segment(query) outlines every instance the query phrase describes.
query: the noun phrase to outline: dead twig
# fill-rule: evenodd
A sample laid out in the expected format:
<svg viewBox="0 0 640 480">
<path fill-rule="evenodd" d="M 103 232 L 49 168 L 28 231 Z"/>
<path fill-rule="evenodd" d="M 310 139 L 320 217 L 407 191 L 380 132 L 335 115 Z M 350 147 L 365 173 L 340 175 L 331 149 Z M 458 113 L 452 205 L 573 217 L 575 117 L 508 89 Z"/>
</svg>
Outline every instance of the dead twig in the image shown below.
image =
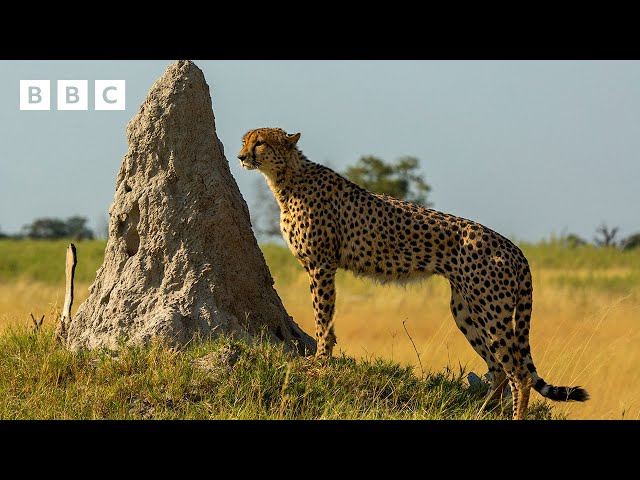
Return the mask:
<svg viewBox="0 0 640 480">
<path fill-rule="evenodd" d="M 42 324 L 45 317 L 44 313 L 39 321 L 37 321 L 33 315 L 33 313 L 30 313 L 31 318 L 34 325 L 32 328 L 33 328 L 33 334 L 37 334 L 39 331 L 42 325 Z"/>
<path fill-rule="evenodd" d="M 414 350 L 416 353 L 418 359 L 422 374 L 421 379 L 425 379 L 425 372 L 422 365 L 420 352 L 419 353 L 415 344 L 407 329 L 405 324 L 408 319 L 405 319 L 402 323 L 405 331 L 407 335 L 413 346 Z"/>
</svg>

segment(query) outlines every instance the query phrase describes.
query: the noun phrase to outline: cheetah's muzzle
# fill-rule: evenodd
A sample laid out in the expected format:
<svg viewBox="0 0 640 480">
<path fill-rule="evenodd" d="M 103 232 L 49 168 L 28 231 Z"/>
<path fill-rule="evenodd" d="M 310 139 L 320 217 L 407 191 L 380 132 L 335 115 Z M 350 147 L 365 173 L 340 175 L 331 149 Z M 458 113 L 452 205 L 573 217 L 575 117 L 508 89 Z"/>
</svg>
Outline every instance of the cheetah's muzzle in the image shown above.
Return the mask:
<svg viewBox="0 0 640 480">
<path fill-rule="evenodd" d="M 254 157 L 253 157 L 249 160 L 247 159 L 247 155 L 238 155 L 238 158 L 240 161 L 241 166 L 245 169 L 250 170 L 258 169 L 260 166 L 259 161 L 258 163 Z"/>
</svg>

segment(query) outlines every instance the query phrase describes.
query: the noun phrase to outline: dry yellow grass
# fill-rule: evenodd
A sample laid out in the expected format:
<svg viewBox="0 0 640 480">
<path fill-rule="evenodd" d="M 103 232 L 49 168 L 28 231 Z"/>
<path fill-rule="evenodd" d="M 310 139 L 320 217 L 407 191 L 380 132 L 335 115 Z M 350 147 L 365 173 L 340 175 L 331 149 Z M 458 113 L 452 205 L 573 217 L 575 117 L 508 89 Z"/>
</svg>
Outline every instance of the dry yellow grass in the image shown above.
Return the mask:
<svg viewBox="0 0 640 480">
<path fill-rule="evenodd" d="M 56 324 L 64 302 L 64 279 L 59 287 L 53 286 L 49 283 L 21 280 L 8 283 L 0 283 L 0 326 L 4 327 L 21 323 L 31 325 L 30 313 L 39 319 L 43 315 L 45 315 L 44 323 Z M 88 283 L 77 283 L 74 289 L 74 301 L 72 313 L 76 311 L 78 307 L 88 296 Z"/>
<path fill-rule="evenodd" d="M 548 382 L 558 385 L 582 385 L 590 393 L 591 399 L 584 403 L 553 403 L 571 419 L 640 419 L 640 411 L 640 287 L 622 296 L 595 288 L 556 286 L 552 280 L 563 272 L 534 269 L 534 297 L 531 336 L 532 355 L 539 374 Z M 457 369 L 461 366 L 480 375 L 486 373 L 486 366 L 456 327 L 449 309 L 450 287 L 442 277 L 434 277 L 422 283 L 405 287 L 376 285 L 368 281 L 355 278 L 348 273 L 339 275 L 337 282 L 337 301 L 335 325 L 338 342 L 335 350 L 354 357 L 378 356 L 392 359 L 406 365 L 413 365 L 420 375 L 418 356 L 403 326 L 403 320 L 415 344 L 425 371 L 440 371 L 447 366 Z M 288 311 L 305 331 L 314 332 L 310 297 L 306 277 L 302 274 L 293 281 L 283 285 L 275 284 Z M 596 276 L 610 277 L 627 273 L 622 268 L 611 272 L 601 271 Z M 583 272 L 575 272 L 578 277 L 588 274 Z"/>
<path fill-rule="evenodd" d="M 539 373 L 546 381 L 558 385 L 580 385 L 586 388 L 592 397 L 587 403 L 553 404 L 571 419 L 640 419 L 640 323 L 640 286 L 637 261 L 632 257 L 607 264 L 605 254 L 592 257 L 601 263 L 591 268 L 577 266 L 541 268 L 532 263 L 534 290 L 531 342 L 533 358 Z M 349 273 L 340 272 L 337 281 L 337 306 L 335 324 L 338 341 L 335 352 L 357 357 L 383 357 L 414 367 L 420 375 L 418 356 L 403 326 L 403 321 L 415 344 L 425 371 L 440 371 L 447 366 L 457 369 L 459 365 L 480 375 L 485 374 L 485 366 L 456 327 L 449 310 L 449 286 L 444 279 L 437 277 L 405 287 L 377 285 L 367 280 L 358 279 Z M 53 262 L 60 271 L 54 271 L 50 276 L 60 278 L 58 287 L 49 281 L 16 278 L 0 281 L 0 326 L 18 322 L 30 323 L 30 312 L 39 318 L 44 313 L 46 323 L 56 323 L 64 298 L 63 262 L 65 244 L 56 247 L 60 252 L 60 262 Z M 279 261 L 272 251 L 269 258 L 277 289 L 288 311 L 305 331 L 313 334 L 314 330 L 311 302 L 306 275 L 299 266 L 291 267 L 289 253 L 283 252 Z M 93 262 L 86 261 L 88 246 L 81 251 L 80 261 L 88 272 L 76 286 L 73 313 L 88 294 L 88 278 L 93 276 L 102 248 L 98 244 Z M 568 263 L 566 254 L 561 262 Z M 531 398 L 540 398 L 536 392 Z"/>
</svg>

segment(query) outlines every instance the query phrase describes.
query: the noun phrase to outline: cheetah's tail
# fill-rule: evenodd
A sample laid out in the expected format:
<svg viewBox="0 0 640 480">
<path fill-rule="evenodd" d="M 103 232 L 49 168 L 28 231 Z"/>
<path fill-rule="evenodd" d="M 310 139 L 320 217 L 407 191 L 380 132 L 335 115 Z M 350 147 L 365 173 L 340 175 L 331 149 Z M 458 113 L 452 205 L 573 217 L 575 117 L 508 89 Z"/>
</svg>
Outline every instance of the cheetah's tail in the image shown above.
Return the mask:
<svg viewBox="0 0 640 480">
<path fill-rule="evenodd" d="M 519 288 L 519 296 L 515 316 L 515 327 L 514 332 L 518 342 L 518 346 L 521 354 L 524 358 L 524 364 L 531 375 L 534 389 L 543 396 L 555 401 L 578 401 L 582 402 L 589 399 L 589 395 L 586 390 L 580 387 L 554 386 L 545 382 L 537 373 L 531 355 L 529 343 L 529 325 L 531 317 L 532 307 L 532 282 L 531 273 L 528 265 L 525 261 L 525 266 L 521 278 Z"/>
<path fill-rule="evenodd" d="M 583 402 L 589 399 L 589 395 L 587 391 L 578 386 L 573 387 L 561 386 L 554 386 L 545 382 L 545 381 L 534 372 L 532 372 L 533 384 L 533 388 L 543 396 L 555 401 L 576 401 Z"/>
</svg>

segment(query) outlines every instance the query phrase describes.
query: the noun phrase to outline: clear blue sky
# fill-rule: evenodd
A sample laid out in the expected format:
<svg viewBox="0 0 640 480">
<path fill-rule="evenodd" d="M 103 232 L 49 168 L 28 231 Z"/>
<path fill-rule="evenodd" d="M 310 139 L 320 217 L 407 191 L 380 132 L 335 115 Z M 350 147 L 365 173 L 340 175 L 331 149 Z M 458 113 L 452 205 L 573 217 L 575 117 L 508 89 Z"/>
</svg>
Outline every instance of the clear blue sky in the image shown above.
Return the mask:
<svg viewBox="0 0 640 480">
<path fill-rule="evenodd" d="M 434 208 L 475 220 L 516 240 L 536 241 L 554 234 L 575 233 L 591 241 L 600 222 L 619 227 L 621 237 L 640 231 L 640 61 L 319 61 L 219 61 L 194 59 L 210 84 L 217 131 L 233 173 L 251 210 L 258 172 L 241 170 L 236 159 L 243 133 L 254 127 L 279 126 L 290 132 L 302 132 L 299 146 L 311 160 L 342 170 L 363 155 L 376 155 L 390 162 L 403 155 L 418 156 L 425 179 L 431 185 Z M 116 175 L 127 149 L 125 128 L 154 82 L 172 61 L 9 61 L 0 61 L 0 230 L 13 234 L 36 217 L 86 216 L 93 228 L 105 223 L 113 199 Z M 89 99 L 89 111 L 57 111 L 28 111 L 19 111 L 19 81 L 23 79 L 50 79 L 54 89 L 58 79 L 87 79 L 91 88 L 95 79 L 126 79 L 126 111 L 93 111 L 93 100 Z"/>
</svg>

